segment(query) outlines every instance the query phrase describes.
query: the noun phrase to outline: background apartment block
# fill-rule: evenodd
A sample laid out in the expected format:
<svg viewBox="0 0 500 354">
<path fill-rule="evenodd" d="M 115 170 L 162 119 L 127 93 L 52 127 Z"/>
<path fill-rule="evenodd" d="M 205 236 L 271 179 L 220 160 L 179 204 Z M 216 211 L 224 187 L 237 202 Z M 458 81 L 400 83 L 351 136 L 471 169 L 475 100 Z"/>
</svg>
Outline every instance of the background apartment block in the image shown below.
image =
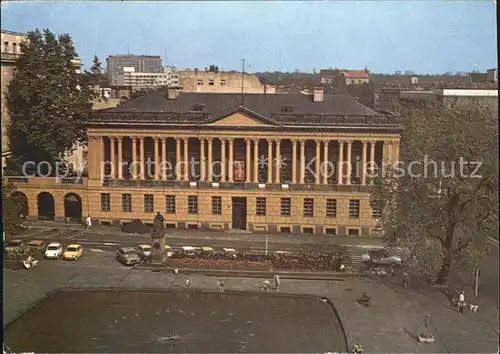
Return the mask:
<svg viewBox="0 0 500 354">
<path fill-rule="evenodd" d="M 161 73 L 137 72 L 134 67 L 124 67 L 121 72 L 111 75 L 110 80 L 111 86 L 117 87 L 118 86 L 129 86 L 135 89 L 141 88 L 164 87 L 179 87 L 179 75 L 175 67 L 165 67 Z"/>
<path fill-rule="evenodd" d="M 107 72 L 109 77 L 112 77 L 113 75 L 123 73 L 123 68 L 128 67 L 133 67 L 136 73 L 162 73 L 163 71 L 162 60 L 160 56 L 138 55 L 131 55 L 113 55 L 109 56 L 106 60 L 107 64 Z"/>
<path fill-rule="evenodd" d="M 233 72 L 215 71 L 185 70 L 179 72 L 180 87 L 183 87 L 184 92 L 211 93 L 241 93 L 243 88 L 244 94 L 271 93 L 277 92 L 275 86 L 262 84 L 257 76 L 253 74 L 244 73 L 232 71 Z"/>
<path fill-rule="evenodd" d="M 6 127 L 7 127 L 9 121 L 9 117 L 6 104 L 6 95 L 9 83 L 13 76 L 17 59 L 21 52 L 21 43 L 26 38 L 26 34 L 1 30 L 1 106 L 2 122 L 1 126 L 2 136 L 2 168 L 4 165 L 5 159 L 9 154 L 9 147 Z"/>
</svg>

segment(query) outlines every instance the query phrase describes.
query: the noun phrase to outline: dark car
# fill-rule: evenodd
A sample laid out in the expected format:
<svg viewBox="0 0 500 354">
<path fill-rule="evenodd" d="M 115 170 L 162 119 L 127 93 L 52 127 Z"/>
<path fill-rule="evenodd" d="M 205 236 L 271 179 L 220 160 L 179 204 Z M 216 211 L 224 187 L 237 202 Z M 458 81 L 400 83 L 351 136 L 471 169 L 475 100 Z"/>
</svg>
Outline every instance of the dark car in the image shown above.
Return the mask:
<svg viewBox="0 0 500 354">
<path fill-rule="evenodd" d="M 116 257 L 118 261 L 127 266 L 133 266 L 141 262 L 141 258 L 135 249 L 131 247 L 124 247 L 117 250 Z"/>
</svg>

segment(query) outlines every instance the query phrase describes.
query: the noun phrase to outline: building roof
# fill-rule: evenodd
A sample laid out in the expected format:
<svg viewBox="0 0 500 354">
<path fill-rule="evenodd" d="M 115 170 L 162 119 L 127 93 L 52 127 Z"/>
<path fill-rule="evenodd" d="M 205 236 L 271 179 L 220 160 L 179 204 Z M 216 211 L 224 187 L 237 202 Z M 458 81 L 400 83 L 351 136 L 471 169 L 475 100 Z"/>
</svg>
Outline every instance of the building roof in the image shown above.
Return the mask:
<svg viewBox="0 0 500 354">
<path fill-rule="evenodd" d="M 27 36 L 27 34 L 25 33 L 11 31 L 5 30 L 2 29 L 1 32 L 3 34 L 7 34 L 21 36 Z"/>
<path fill-rule="evenodd" d="M 369 77 L 369 73 L 367 71 L 363 70 L 346 70 L 345 69 L 344 74 L 347 78 L 367 78 Z"/>
<path fill-rule="evenodd" d="M 242 101 L 242 95 L 238 93 L 180 93 L 176 100 L 167 100 L 165 92 L 156 91 L 147 94 L 114 109 L 110 112 L 127 112 L 188 113 L 193 112 L 194 105 L 203 105 L 203 113 L 208 113 L 213 117 L 218 117 L 230 112 L 234 112 L 241 106 L 262 116 L 267 117 L 283 113 L 282 106 L 293 106 L 293 115 L 326 115 L 349 116 L 379 116 L 378 113 L 347 96 L 341 95 L 324 95 L 324 102 L 313 102 L 312 95 L 296 94 L 245 94 Z"/>
<path fill-rule="evenodd" d="M 339 70 L 327 69 L 324 69 L 320 70 L 320 77 L 333 77 L 338 76 L 339 72 Z"/>
</svg>

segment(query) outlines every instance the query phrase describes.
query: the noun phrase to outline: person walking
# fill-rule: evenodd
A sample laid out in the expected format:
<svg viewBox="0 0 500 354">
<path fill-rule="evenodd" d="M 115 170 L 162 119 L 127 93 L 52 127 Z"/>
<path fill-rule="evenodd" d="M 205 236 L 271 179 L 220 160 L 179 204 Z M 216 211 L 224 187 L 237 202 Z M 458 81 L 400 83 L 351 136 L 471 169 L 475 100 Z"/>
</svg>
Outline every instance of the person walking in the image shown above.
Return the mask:
<svg viewBox="0 0 500 354">
<path fill-rule="evenodd" d="M 88 215 L 86 219 L 86 229 L 90 229 L 92 225 L 90 215 Z"/>
<path fill-rule="evenodd" d="M 278 274 L 275 274 L 274 276 L 275 286 L 275 290 L 278 291 L 279 291 L 280 287 L 280 279 Z"/>
<path fill-rule="evenodd" d="M 408 288 L 409 282 L 409 277 L 407 273 L 405 272 L 403 272 L 402 276 L 402 280 L 405 288 Z"/>
<path fill-rule="evenodd" d="M 224 292 L 224 283 L 222 279 L 219 279 L 219 292 Z"/>
<path fill-rule="evenodd" d="M 187 279 L 185 281 L 186 288 L 188 288 L 188 290 L 191 286 L 190 281 L 191 280 Z"/>
<path fill-rule="evenodd" d="M 459 296 L 459 299 L 458 304 L 460 313 L 462 314 L 464 313 L 464 309 L 466 305 L 465 301 L 465 297 L 464 292 L 462 289 Z"/>
</svg>

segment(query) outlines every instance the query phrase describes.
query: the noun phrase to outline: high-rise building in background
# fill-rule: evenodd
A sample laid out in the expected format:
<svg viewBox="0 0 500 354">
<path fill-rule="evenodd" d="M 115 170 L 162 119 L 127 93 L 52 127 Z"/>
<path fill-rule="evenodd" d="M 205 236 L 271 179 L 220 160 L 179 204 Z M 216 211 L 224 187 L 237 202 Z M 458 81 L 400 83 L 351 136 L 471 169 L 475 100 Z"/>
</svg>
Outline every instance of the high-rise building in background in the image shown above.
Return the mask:
<svg viewBox="0 0 500 354">
<path fill-rule="evenodd" d="M 112 77 L 113 75 L 123 73 L 123 68 L 128 67 L 126 68 L 134 67 L 135 72 L 148 73 L 162 73 L 163 71 L 162 60 L 160 56 L 138 55 L 129 54 L 131 55 L 111 55 L 106 59 L 107 63 L 107 73 L 109 77 Z"/>
</svg>

